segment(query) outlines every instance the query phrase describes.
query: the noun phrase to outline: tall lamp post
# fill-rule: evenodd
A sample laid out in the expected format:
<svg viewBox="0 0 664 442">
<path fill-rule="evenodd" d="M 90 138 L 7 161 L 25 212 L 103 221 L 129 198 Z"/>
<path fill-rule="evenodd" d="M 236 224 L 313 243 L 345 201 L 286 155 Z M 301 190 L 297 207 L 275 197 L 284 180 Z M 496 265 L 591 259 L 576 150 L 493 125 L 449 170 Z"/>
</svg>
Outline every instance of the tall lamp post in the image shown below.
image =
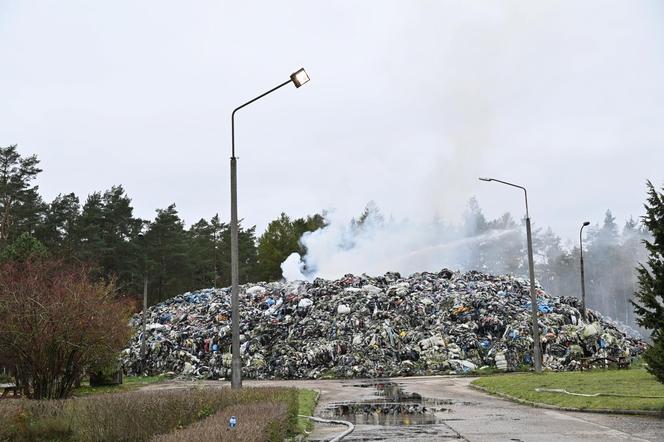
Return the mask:
<svg viewBox="0 0 664 442">
<path fill-rule="evenodd" d="M 230 159 L 231 177 L 231 277 L 232 281 L 231 290 L 232 316 L 232 363 L 231 388 L 238 389 L 242 387 L 241 369 L 242 365 L 240 350 L 239 326 L 238 273 L 239 266 L 238 261 L 238 229 L 237 206 L 237 171 L 236 167 L 237 159 L 235 155 L 235 136 L 234 119 L 237 111 L 292 82 L 296 88 L 298 88 L 309 81 L 309 77 L 303 68 L 290 75 L 290 80 L 284 82 L 251 100 L 234 109 L 231 116 L 232 154 Z"/>
<path fill-rule="evenodd" d="M 537 298 L 535 291 L 535 283 L 531 226 L 528 208 L 527 191 L 525 187 L 493 178 L 479 178 L 479 180 L 489 182 L 493 181 L 514 187 L 522 189 L 525 197 L 526 219 L 527 241 L 530 282 L 531 314 L 533 347 L 535 372 L 542 372 L 542 358 L 538 322 L 537 318 L 538 310 Z"/>
<path fill-rule="evenodd" d="M 585 285 L 584 270 L 583 249 L 582 234 L 584 227 L 590 225 L 590 221 L 584 221 L 580 229 L 579 239 L 580 249 L 580 261 L 581 283 L 581 289 L 582 293 L 581 304 L 581 311 L 584 322 L 588 321 L 587 320 L 585 296 Z"/>
</svg>

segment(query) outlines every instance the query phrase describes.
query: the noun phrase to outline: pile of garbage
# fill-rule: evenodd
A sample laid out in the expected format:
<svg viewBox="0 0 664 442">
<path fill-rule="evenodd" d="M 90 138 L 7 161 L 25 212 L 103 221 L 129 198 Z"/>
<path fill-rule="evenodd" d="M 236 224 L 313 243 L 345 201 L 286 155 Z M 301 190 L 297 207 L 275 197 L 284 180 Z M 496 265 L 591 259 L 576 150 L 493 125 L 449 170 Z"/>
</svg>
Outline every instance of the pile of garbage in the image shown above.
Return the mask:
<svg viewBox="0 0 664 442">
<path fill-rule="evenodd" d="M 438 273 L 416 273 L 407 278 L 393 272 L 377 277 L 348 275 L 338 280 L 317 279 L 312 282 L 278 282 L 240 286 L 240 330 L 243 377 L 258 379 L 291 379 L 337 377 L 376 377 L 470 372 L 484 367 L 513 370 L 532 365 L 529 282 L 523 278 L 490 275 L 474 271 L 463 273 L 444 269 Z M 177 296 L 147 309 L 146 356 L 141 359 L 142 315 L 137 313 L 130 322 L 136 331 L 122 357 L 128 374 L 153 374 L 168 373 L 197 378 L 229 378 L 231 366 L 231 319 L 230 288 L 201 290 Z M 553 370 L 572 370 L 580 368 L 583 359 L 601 357 L 627 361 L 643 352 L 646 344 L 640 339 L 626 334 L 595 311 L 587 310 L 587 321 L 582 321 L 577 298 L 550 296 L 538 287 L 538 320 L 541 336 L 544 367 Z"/>
</svg>

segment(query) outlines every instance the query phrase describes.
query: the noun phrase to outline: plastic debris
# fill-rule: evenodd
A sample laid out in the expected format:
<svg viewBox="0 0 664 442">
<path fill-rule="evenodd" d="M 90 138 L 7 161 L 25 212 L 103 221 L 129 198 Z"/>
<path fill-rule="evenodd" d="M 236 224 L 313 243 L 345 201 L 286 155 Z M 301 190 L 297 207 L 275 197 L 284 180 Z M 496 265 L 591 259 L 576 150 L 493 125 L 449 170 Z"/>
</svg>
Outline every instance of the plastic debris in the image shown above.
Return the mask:
<svg viewBox="0 0 664 442">
<path fill-rule="evenodd" d="M 533 363 L 530 324 L 529 284 L 527 280 L 510 276 L 494 276 L 473 271 L 465 273 L 444 270 L 438 273 L 416 273 L 407 278 L 393 272 L 377 277 L 347 275 L 335 281 L 317 279 L 312 282 L 262 283 L 240 287 L 240 333 L 243 377 L 259 379 L 283 378 L 290 379 L 333 377 L 373 377 L 471 372 L 485 366 L 506 370 L 514 370 Z M 142 331 L 140 314 L 133 316 L 134 335 L 123 354 L 125 369 L 130 374 L 156 374 L 170 372 L 189 378 L 229 378 L 231 369 L 231 321 L 230 288 L 201 290 L 180 295 L 148 308 L 146 333 L 147 355 L 143 362 L 140 353 Z M 644 351 L 645 343 L 639 338 L 625 333 L 619 325 L 588 309 L 588 321 L 584 323 L 579 312 L 580 303 L 576 298 L 550 296 L 538 287 L 538 315 L 544 367 L 553 370 L 572 370 L 581 368 L 581 358 L 600 357 L 631 359 Z"/>
</svg>

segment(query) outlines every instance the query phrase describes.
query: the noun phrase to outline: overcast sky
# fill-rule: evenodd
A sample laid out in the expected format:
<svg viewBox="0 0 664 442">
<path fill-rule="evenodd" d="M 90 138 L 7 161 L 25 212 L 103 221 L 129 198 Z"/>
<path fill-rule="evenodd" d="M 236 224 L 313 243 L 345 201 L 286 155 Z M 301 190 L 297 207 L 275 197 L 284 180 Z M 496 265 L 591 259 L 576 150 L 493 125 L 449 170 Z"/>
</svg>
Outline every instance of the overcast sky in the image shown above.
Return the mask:
<svg viewBox="0 0 664 442">
<path fill-rule="evenodd" d="M 606 208 L 612 209 L 620 222 L 642 213 L 646 178 L 664 185 L 664 2 L 656 1 L 325 1 L 25 1 L 1 0 L 0 13 L 0 147 L 17 143 L 22 154 L 37 154 L 44 170 L 38 182 L 46 200 L 72 191 L 80 196 L 121 183 L 132 199 L 138 217 L 153 218 L 155 209 L 174 203 L 187 224 L 216 213 L 229 218 L 230 115 L 233 108 L 284 81 L 299 67 L 306 67 L 312 81 L 299 89 L 290 85 L 237 113 L 236 140 L 239 161 L 239 215 L 259 231 L 282 211 L 297 216 L 333 208 L 348 215 L 359 213 L 370 199 L 395 218 L 431 219 L 434 213 L 456 222 L 467 200 L 474 194 L 490 218 L 507 211 L 523 214 L 522 194 L 497 184 L 477 182 L 477 176 L 492 176 L 528 186 L 533 223 L 551 227 L 566 238 L 574 238 L 582 220 L 600 221 Z"/>
</svg>

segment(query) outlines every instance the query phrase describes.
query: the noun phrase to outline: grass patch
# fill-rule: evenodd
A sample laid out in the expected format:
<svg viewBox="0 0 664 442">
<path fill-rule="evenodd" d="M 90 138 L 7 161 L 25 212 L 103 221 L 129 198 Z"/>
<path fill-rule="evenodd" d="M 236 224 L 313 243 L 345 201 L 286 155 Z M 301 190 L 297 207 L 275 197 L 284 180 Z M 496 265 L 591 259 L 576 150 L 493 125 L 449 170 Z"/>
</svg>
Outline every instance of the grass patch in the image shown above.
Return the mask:
<svg viewBox="0 0 664 442">
<path fill-rule="evenodd" d="M 135 390 L 147 385 L 158 383 L 170 379 L 165 375 L 159 375 L 157 376 L 124 376 L 122 384 L 118 385 L 101 386 L 93 387 L 89 385 L 89 381 L 83 381 L 80 387 L 73 390 L 73 396 L 79 397 L 93 395 L 97 394 L 112 393 Z"/>
<path fill-rule="evenodd" d="M 563 407 L 571 407 L 581 409 L 606 409 L 664 411 L 664 385 L 660 383 L 644 369 L 632 369 L 628 370 L 596 370 L 581 372 L 561 372 L 509 374 L 483 377 L 474 381 L 473 384 L 485 388 L 490 392 L 506 394 L 523 400 Z M 535 388 L 545 388 L 564 389 L 569 392 L 586 394 L 607 393 L 623 395 L 633 397 L 604 396 L 592 397 L 575 396 L 562 393 L 546 392 L 536 392 Z M 637 396 L 659 396 L 662 398 L 650 398 Z"/>
<path fill-rule="evenodd" d="M 282 388 L 244 388 L 240 391 L 227 388 L 194 388 L 160 391 L 137 391 L 92 395 L 65 400 L 36 401 L 23 399 L 0 401 L 0 441 L 148 441 L 156 436 L 178 430 L 214 415 L 225 409 L 243 405 L 274 404 L 278 406 L 270 419 L 262 419 L 259 415 L 243 420 L 243 430 L 253 434 L 264 434 L 263 440 L 279 440 L 296 433 L 299 404 L 297 390 Z"/>
<path fill-rule="evenodd" d="M 298 415 L 313 416 L 316 405 L 316 401 L 318 394 L 316 391 L 307 389 L 298 389 Z M 302 418 L 298 418 L 297 425 L 297 432 L 300 433 L 310 432 L 313 428 L 313 424 L 310 419 Z"/>
</svg>

